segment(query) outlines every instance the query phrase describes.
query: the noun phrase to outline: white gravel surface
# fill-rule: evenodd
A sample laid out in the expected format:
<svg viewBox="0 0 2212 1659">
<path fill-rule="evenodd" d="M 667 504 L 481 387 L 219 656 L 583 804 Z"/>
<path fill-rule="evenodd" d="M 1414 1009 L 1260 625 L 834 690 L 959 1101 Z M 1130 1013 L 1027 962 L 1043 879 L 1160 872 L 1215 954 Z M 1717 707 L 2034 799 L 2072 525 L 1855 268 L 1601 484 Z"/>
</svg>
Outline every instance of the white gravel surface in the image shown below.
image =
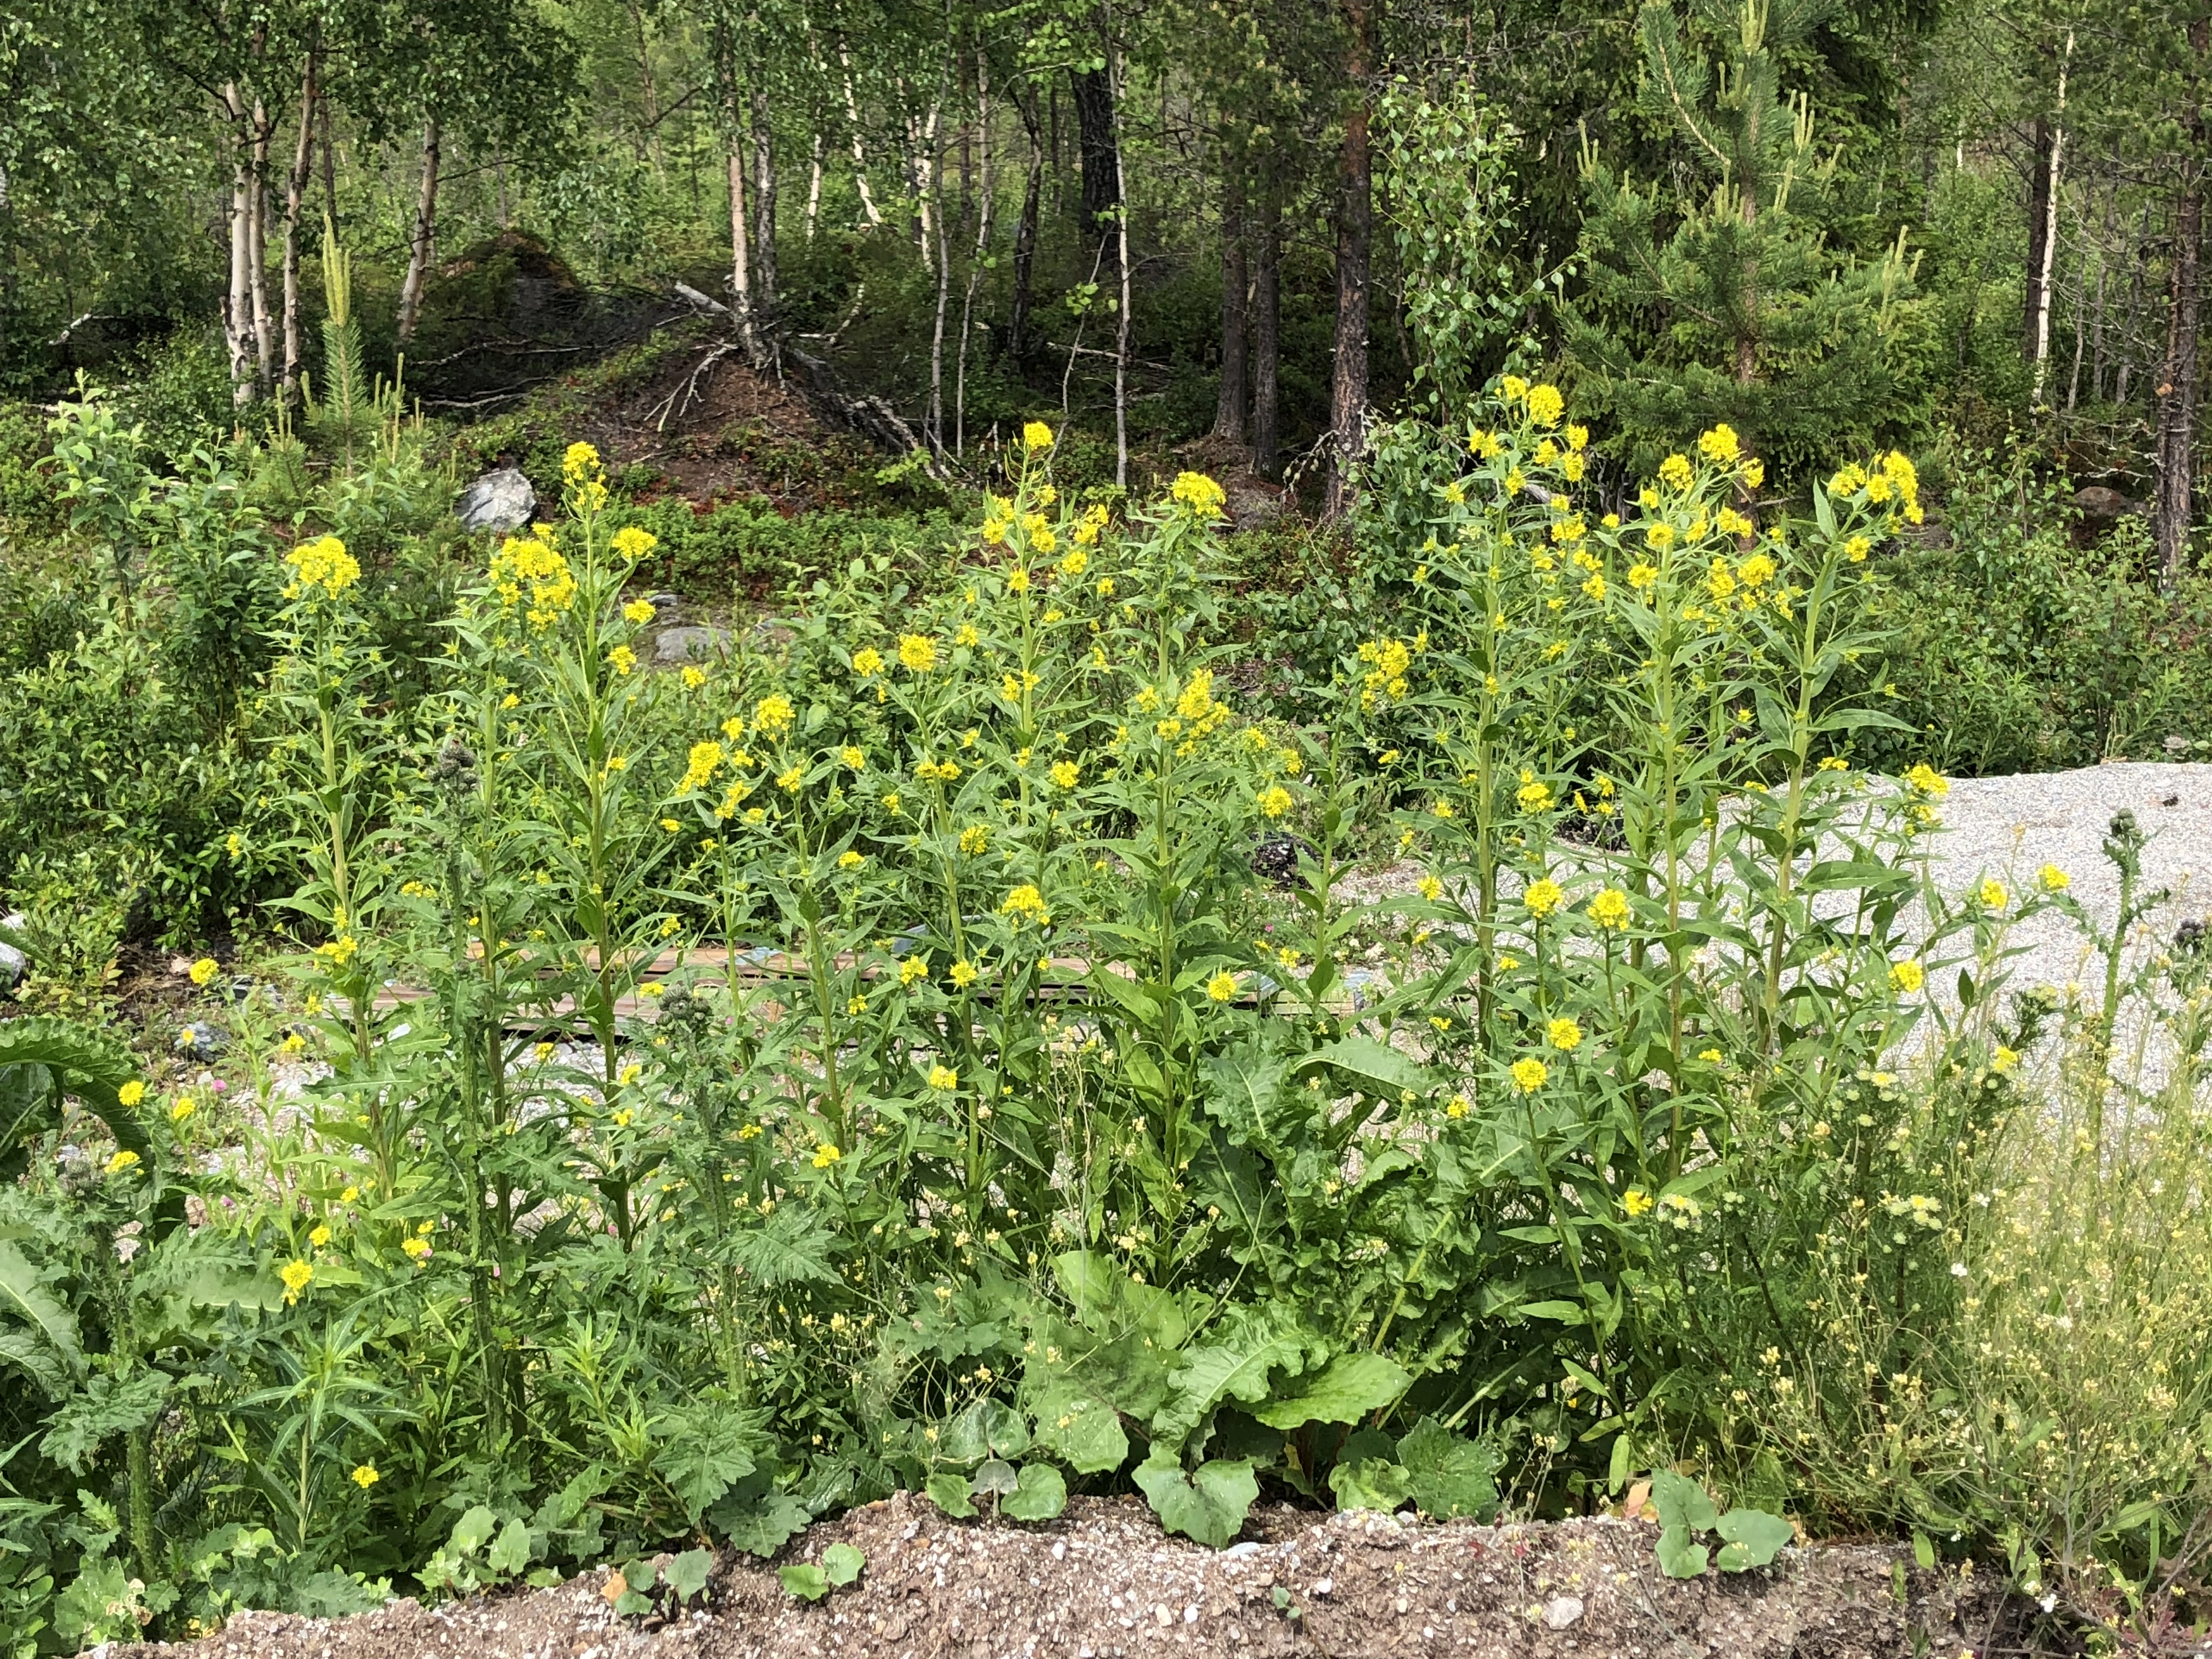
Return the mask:
<svg viewBox="0 0 2212 1659">
<path fill-rule="evenodd" d="M 1933 874 L 1942 890 L 1956 893 L 1985 873 L 1998 877 L 2016 892 L 2030 890 L 2042 865 L 2055 864 L 2072 878 L 2071 893 L 2107 927 L 2119 902 L 2118 873 L 2100 848 L 2112 818 L 2121 808 L 2131 809 L 2149 840 L 2142 855 L 2143 887 L 2172 889 L 2171 898 L 2139 924 L 2130 951 L 2138 954 L 2164 945 L 2181 921 L 2212 913 L 2212 763 L 2118 763 L 2066 772 L 1953 781 L 1943 810 L 1943 828 L 1933 839 Z M 2059 984 L 2087 975 L 2078 930 L 2063 915 L 2048 913 L 2018 924 L 2010 942 L 2031 947 L 2009 963 L 2014 985 Z"/>
</svg>

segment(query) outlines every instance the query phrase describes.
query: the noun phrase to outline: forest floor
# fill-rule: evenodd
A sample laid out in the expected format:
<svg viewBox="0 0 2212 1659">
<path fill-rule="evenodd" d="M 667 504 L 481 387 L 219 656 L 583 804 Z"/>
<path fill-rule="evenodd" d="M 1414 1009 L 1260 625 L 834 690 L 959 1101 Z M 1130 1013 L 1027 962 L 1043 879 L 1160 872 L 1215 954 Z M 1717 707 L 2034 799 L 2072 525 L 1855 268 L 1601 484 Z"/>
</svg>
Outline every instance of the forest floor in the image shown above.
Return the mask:
<svg viewBox="0 0 2212 1659">
<path fill-rule="evenodd" d="M 601 1568 L 551 1589 L 495 1595 L 427 1609 L 410 1601 L 338 1620 L 243 1613 L 201 1643 L 130 1650 L 138 1659 L 728 1659 L 762 1655 L 781 1659 L 1121 1658 L 1132 1655 L 1373 1656 L 1465 1654 L 1495 1659 L 1607 1656 L 1607 1659 L 1863 1659 L 2018 1654 L 2031 1607 L 2005 1595 L 1997 1579 L 1948 1566 L 1924 1571 L 1890 1546 L 1840 1545 L 1786 1550 L 1774 1568 L 1676 1582 L 1659 1574 L 1652 1523 L 1604 1518 L 1496 1527 L 1418 1522 L 1368 1511 L 1322 1516 L 1275 1505 L 1255 1510 L 1241 1541 L 1218 1552 L 1163 1534 L 1139 1499 L 1076 1498 L 1060 1519 L 1037 1526 L 947 1519 L 924 1499 L 903 1493 L 809 1528 L 778 1559 L 800 1563 L 843 1542 L 867 1558 L 858 1582 L 810 1605 L 785 1592 L 774 1567 L 741 1556 L 720 1560 L 700 1607 L 621 1619 L 611 1608 L 611 1572 Z"/>
</svg>

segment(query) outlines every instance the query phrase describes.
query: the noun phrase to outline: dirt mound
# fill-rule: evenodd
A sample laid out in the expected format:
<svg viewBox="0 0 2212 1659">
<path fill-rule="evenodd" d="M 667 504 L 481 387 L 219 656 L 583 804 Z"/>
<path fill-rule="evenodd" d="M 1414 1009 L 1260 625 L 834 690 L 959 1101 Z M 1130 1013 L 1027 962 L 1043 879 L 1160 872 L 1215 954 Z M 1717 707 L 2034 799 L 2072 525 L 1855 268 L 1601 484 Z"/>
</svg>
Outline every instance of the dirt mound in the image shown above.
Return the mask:
<svg viewBox="0 0 2212 1659">
<path fill-rule="evenodd" d="M 1887 1547 L 1827 1547 L 1786 1552 L 1776 1569 L 1678 1583 L 1658 1574 L 1652 1525 L 1603 1519 L 1522 1526 L 1415 1525 L 1374 1513 L 1318 1516 L 1280 1508 L 1255 1511 L 1243 1541 L 1218 1553 L 1164 1536 L 1138 1500 L 1076 1499 L 1059 1521 L 1036 1527 L 949 1521 L 925 1501 L 903 1494 L 812 1528 L 786 1552 L 788 1561 L 816 1560 L 836 1542 L 859 1547 L 867 1562 L 858 1583 L 807 1605 L 786 1594 L 774 1570 L 744 1557 L 719 1564 L 701 1609 L 623 1620 L 611 1610 L 604 1569 L 556 1589 L 426 1610 L 410 1602 L 339 1621 L 241 1614 L 219 1635 L 194 1645 L 139 1650 L 210 1659 L 645 1659 L 825 1656 L 865 1659 L 1059 1655 L 1080 1659 L 1169 1653 L 1354 1656 L 1455 1652 L 1492 1656 L 1719 1655 L 1727 1659 L 1886 1659 L 1914 1653 L 1987 1655 L 2008 1607 L 1994 1581 L 1917 1570 Z"/>
</svg>

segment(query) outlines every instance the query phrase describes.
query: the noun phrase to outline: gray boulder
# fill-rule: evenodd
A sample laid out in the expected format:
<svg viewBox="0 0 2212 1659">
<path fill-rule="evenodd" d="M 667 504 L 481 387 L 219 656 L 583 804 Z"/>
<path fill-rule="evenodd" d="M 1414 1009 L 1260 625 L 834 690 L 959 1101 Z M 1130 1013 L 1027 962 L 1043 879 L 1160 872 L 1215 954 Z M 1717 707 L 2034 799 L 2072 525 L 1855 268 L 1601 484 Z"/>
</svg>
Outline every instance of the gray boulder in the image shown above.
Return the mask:
<svg viewBox="0 0 2212 1659">
<path fill-rule="evenodd" d="M 714 661 L 727 652 L 732 636 L 727 630 L 703 625 L 690 625 L 664 629 L 658 637 L 654 658 L 660 664 L 673 665 Z"/>
<path fill-rule="evenodd" d="M 537 504 L 533 487 L 519 468 L 501 467 L 483 475 L 467 487 L 455 507 L 456 517 L 465 529 L 508 534 L 529 524 Z"/>
<path fill-rule="evenodd" d="M 0 918 L 0 989 L 12 986 L 21 979 L 27 968 L 27 959 L 23 951 L 8 939 L 7 935 L 25 927 L 27 919 L 21 912 L 15 912 Z"/>
</svg>

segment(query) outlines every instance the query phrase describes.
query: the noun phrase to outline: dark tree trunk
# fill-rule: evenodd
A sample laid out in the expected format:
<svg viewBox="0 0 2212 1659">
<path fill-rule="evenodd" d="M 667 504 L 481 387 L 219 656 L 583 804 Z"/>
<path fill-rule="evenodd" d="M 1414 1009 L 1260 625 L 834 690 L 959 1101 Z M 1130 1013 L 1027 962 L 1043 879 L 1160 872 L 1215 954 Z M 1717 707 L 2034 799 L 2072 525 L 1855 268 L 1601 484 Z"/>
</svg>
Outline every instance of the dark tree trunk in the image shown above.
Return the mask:
<svg viewBox="0 0 2212 1659">
<path fill-rule="evenodd" d="M 1280 432 L 1279 373 L 1280 353 L 1279 310 L 1280 190 L 1271 165 L 1264 173 L 1258 231 L 1255 244 L 1252 293 L 1252 419 L 1255 471 L 1273 477 L 1279 464 Z"/>
<path fill-rule="evenodd" d="M 1113 213 L 1120 204 L 1112 83 L 1103 68 L 1079 72 L 1071 71 L 1072 91 L 1078 119 L 1080 161 L 1080 225 L 1088 246 L 1094 251 L 1103 247 L 1110 259 L 1114 238 Z"/>
<path fill-rule="evenodd" d="M 1033 91 L 1025 96 L 1018 85 L 1013 100 L 1027 134 L 1029 152 L 1024 199 L 1017 229 L 1012 258 L 1012 290 L 1008 325 L 1007 352 L 1018 367 L 1024 365 L 1033 349 L 1030 333 L 1035 259 L 1038 234 L 1044 154 Z"/>
<path fill-rule="evenodd" d="M 2033 125 L 2027 207 L 2028 241 L 2021 333 L 2021 351 L 2025 361 L 2034 362 L 2037 354 L 2038 323 L 2045 301 L 2042 285 L 2045 279 L 2054 130 L 2049 118 L 2039 116 Z"/>
<path fill-rule="evenodd" d="M 2170 587 L 2179 579 L 2186 558 L 2192 514 L 2196 412 L 2199 390 L 2199 337 L 2202 323 L 2201 256 L 2203 238 L 2205 121 L 2199 89 L 2206 54 L 2212 50 L 2212 21 L 2200 19 L 2188 24 L 2186 36 L 2192 59 L 2187 74 L 2187 104 L 2182 125 L 2186 142 L 2176 204 L 2168 334 L 2165 362 L 2155 402 L 2157 449 L 2154 533 L 2162 582 Z"/>
<path fill-rule="evenodd" d="M 1372 228 L 1372 189 L 1370 125 L 1376 0 L 1340 0 L 1347 37 L 1345 68 L 1348 101 L 1340 159 L 1336 236 L 1337 302 L 1325 511 L 1332 518 L 1346 511 L 1351 501 L 1350 470 L 1363 453 L 1369 376 L 1369 288 Z"/>
<path fill-rule="evenodd" d="M 1245 440 L 1247 423 L 1247 312 L 1246 189 L 1244 172 L 1237 157 L 1224 153 L 1222 220 L 1223 252 L 1223 289 L 1221 307 L 1221 362 L 1214 434 L 1240 445 Z"/>
</svg>

